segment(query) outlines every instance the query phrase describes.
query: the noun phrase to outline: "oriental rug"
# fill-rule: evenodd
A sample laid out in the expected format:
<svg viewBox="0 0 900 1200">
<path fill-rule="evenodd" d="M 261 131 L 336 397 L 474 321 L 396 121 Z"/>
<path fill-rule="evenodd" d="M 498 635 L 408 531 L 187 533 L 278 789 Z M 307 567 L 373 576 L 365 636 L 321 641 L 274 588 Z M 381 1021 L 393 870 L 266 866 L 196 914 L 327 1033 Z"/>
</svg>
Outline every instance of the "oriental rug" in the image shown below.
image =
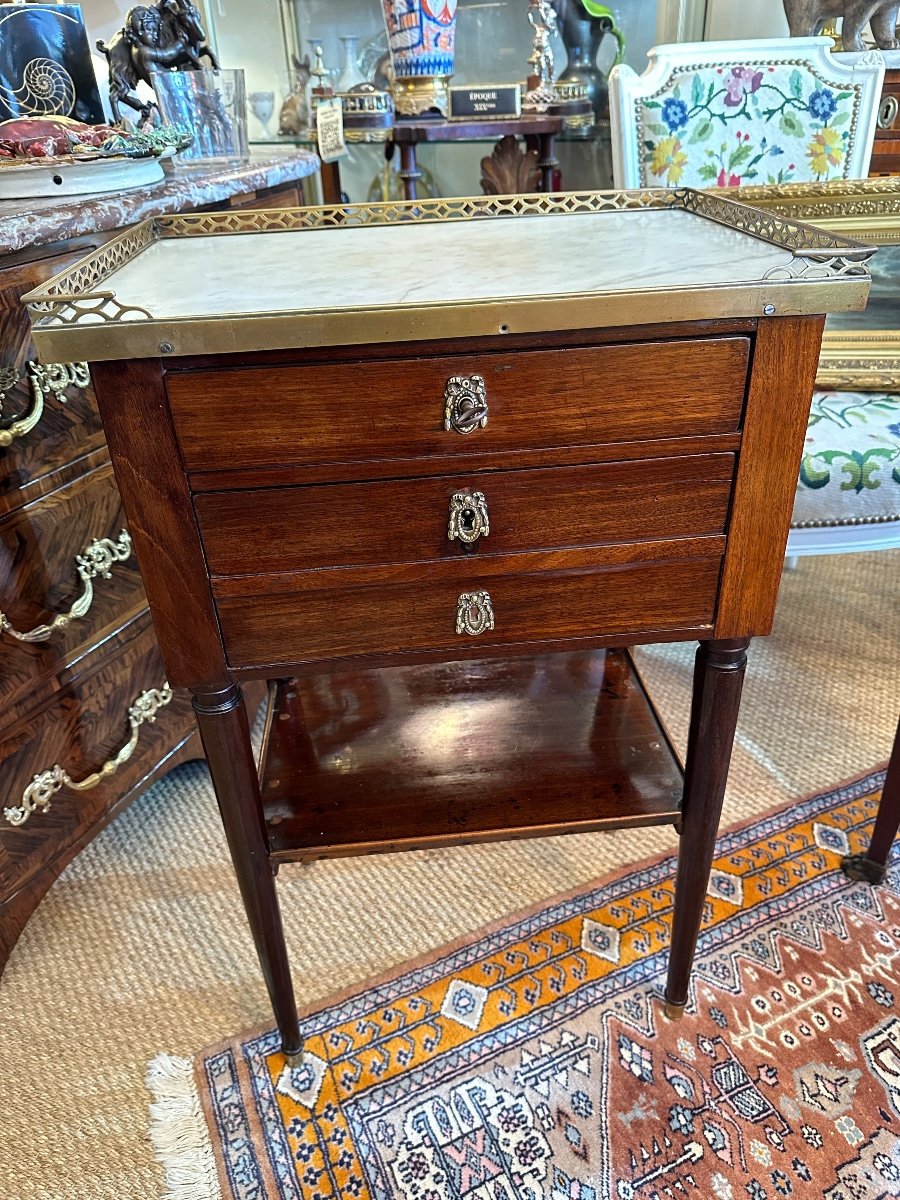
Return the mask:
<svg viewBox="0 0 900 1200">
<path fill-rule="evenodd" d="M 672 907 L 674 857 L 658 858 L 517 916 L 333 999 L 303 1016 L 308 1055 L 301 1067 L 287 1068 L 272 1029 L 253 1032 L 187 1060 L 161 1057 L 150 1068 L 154 1144 L 167 1169 L 169 1196 L 184 1200 L 560 1200 L 873 1200 L 900 1195 L 900 865 L 880 887 L 848 881 L 840 870 L 841 855 L 865 848 L 883 775 L 873 774 L 724 833 L 718 842 L 688 1011 L 681 1022 L 666 1021 L 661 1006 Z"/>
</svg>

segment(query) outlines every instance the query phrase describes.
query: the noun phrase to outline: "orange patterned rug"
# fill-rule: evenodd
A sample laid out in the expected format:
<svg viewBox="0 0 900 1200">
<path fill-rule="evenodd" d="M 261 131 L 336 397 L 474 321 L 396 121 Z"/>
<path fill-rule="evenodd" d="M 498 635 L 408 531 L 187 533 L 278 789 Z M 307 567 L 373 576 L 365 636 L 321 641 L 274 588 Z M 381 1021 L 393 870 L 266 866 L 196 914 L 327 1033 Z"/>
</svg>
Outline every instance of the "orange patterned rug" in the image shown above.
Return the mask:
<svg viewBox="0 0 900 1200">
<path fill-rule="evenodd" d="M 723 834 L 719 841 L 688 1011 L 681 1023 L 664 1020 L 661 1002 L 671 915 L 674 858 L 657 859 L 517 916 L 320 1006 L 302 1020 L 309 1054 L 301 1068 L 287 1068 L 272 1030 L 258 1031 L 184 1060 L 163 1057 L 150 1066 L 154 1142 L 177 1200 L 721 1200 L 873 1200 L 900 1195 L 900 870 L 895 863 L 882 887 L 847 881 L 839 868 L 841 855 L 864 848 L 884 775 L 874 774 Z"/>
</svg>

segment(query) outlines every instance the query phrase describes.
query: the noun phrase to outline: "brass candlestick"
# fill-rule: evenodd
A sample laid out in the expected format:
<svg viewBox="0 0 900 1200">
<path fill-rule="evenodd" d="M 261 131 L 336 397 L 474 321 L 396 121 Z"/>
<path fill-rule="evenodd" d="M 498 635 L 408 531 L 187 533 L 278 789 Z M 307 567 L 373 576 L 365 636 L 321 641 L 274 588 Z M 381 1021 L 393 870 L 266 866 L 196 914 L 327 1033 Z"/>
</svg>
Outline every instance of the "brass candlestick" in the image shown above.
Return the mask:
<svg viewBox="0 0 900 1200">
<path fill-rule="evenodd" d="M 833 49 L 840 52 L 843 48 L 841 35 L 837 28 L 837 20 L 833 19 L 825 24 L 822 30 L 822 35 L 831 37 L 834 44 Z"/>
</svg>

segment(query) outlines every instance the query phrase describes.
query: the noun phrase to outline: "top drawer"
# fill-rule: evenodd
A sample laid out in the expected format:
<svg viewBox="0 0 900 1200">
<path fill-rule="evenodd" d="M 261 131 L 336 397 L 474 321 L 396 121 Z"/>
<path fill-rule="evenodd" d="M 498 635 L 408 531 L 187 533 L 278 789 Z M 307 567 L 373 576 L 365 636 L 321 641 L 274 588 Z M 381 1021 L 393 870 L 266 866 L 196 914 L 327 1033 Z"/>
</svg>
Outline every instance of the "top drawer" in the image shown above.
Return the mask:
<svg viewBox="0 0 900 1200">
<path fill-rule="evenodd" d="M 479 353 L 370 362 L 168 373 L 166 387 L 186 467 L 192 471 L 539 449 L 734 432 L 740 423 L 749 358 L 749 339 L 743 336 L 509 353 Z M 483 381 L 483 409 L 479 408 L 481 385 L 469 386 L 474 376 Z"/>
</svg>

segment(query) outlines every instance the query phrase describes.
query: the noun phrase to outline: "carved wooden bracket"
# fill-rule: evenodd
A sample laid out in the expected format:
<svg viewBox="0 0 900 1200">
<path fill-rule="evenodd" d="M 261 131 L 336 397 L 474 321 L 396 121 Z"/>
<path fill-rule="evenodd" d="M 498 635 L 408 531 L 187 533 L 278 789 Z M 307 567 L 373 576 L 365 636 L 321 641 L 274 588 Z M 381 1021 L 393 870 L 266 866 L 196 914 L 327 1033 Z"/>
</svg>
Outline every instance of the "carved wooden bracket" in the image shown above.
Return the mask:
<svg viewBox="0 0 900 1200">
<path fill-rule="evenodd" d="M 482 191 L 488 195 L 530 194 L 538 190 L 540 175 L 538 164 L 538 151 L 520 148 L 516 136 L 506 135 L 496 144 L 491 155 L 482 159 Z"/>
</svg>

